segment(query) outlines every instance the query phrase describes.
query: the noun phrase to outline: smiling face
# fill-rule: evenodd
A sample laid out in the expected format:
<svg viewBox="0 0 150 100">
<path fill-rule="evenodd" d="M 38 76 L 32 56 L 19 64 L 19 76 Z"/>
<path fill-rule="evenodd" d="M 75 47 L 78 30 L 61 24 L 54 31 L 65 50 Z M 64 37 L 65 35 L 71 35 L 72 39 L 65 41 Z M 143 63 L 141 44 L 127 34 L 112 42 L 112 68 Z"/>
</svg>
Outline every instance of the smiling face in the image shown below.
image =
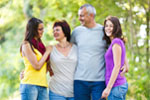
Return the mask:
<svg viewBox="0 0 150 100">
<path fill-rule="evenodd" d="M 43 34 L 44 30 L 44 26 L 43 23 L 40 23 L 38 26 L 38 30 L 39 38 L 41 38 Z"/>
<path fill-rule="evenodd" d="M 80 25 L 87 26 L 90 22 L 91 18 L 90 13 L 89 15 L 85 7 L 81 9 L 80 9 L 78 13 L 80 23 L 82 24 Z"/>
<path fill-rule="evenodd" d="M 113 27 L 113 23 L 109 20 L 107 20 L 105 26 L 105 30 L 106 36 L 111 37 L 112 37 Z"/>
<path fill-rule="evenodd" d="M 60 41 L 65 38 L 64 32 L 63 31 L 61 27 L 62 26 L 56 26 L 53 28 L 53 32 L 54 38 L 57 40 L 55 41 Z"/>
</svg>

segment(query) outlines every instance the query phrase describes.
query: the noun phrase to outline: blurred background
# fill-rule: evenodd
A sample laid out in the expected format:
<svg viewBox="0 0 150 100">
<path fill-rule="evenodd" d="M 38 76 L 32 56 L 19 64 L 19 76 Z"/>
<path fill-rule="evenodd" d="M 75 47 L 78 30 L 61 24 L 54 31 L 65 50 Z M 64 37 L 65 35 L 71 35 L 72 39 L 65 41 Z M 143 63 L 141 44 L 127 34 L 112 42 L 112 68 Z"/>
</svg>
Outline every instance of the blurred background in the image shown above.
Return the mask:
<svg viewBox="0 0 150 100">
<path fill-rule="evenodd" d="M 86 3 L 92 4 L 96 8 L 97 12 L 96 18 L 96 22 L 103 25 L 104 19 L 109 15 L 115 16 L 119 17 L 122 27 L 124 36 L 126 36 L 128 40 L 126 44 L 127 57 L 129 62 L 130 67 L 129 71 L 126 75 L 129 85 L 129 90 L 127 96 L 127 100 L 150 100 L 150 40 L 150 0 L 0 0 L 0 100 L 20 100 L 19 87 L 20 82 L 19 77 L 20 72 L 24 67 L 23 61 L 20 55 L 20 46 L 24 37 L 25 30 L 27 22 L 32 16 L 39 18 L 44 21 L 44 27 L 45 25 L 44 34 L 42 38 L 45 45 L 51 44 L 55 42 L 55 41 L 52 35 L 52 26 L 55 20 L 60 20 L 65 19 L 70 25 L 73 31 L 73 29 L 80 24 L 78 20 L 78 15 L 77 13 L 80 6 Z"/>
</svg>

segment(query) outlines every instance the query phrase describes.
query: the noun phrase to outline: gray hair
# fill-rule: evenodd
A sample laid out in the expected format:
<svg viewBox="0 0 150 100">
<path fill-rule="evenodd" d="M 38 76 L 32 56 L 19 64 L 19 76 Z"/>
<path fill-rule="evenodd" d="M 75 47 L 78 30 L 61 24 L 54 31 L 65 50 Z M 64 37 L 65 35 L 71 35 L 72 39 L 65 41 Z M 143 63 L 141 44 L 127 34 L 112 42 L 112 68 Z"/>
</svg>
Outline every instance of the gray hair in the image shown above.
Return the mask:
<svg viewBox="0 0 150 100">
<path fill-rule="evenodd" d="M 80 10 L 85 7 L 89 15 L 90 14 L 94 14 L 94 18 L 96 15 L 96 10 L 92 5 L 88 4 L 86 4 L 82 5 L 79 9 Z"/>
</svg>

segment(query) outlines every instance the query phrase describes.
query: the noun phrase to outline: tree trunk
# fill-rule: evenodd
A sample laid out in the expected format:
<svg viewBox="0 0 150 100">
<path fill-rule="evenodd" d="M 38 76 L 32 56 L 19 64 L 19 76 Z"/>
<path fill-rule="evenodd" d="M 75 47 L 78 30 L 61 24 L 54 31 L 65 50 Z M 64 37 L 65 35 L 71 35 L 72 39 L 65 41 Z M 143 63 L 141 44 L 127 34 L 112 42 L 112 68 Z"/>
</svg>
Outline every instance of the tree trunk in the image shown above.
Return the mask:
<svg viewBox="0 0 150 100">
<path fill-rule="evenodd" d="M 133 44 L 134 36 L 133 38 L 134 33 L 133 28 L 134 30 L 132 22 L 133 19 L 132 16 L 132 9 L 131 0 L 128 0 L 130 8 L 129 11 L 129 19 L 130 33 L 130 50 L 133 50 L 131 52 L 131 56 L 132 58 L 130 59 L 134 60 L 134 53 Z"/>
<path fill-rule="evenodd" d="M 149 46 L 150 32 L 150 0 L 148 0 L 147 4 L 148 2 L 148 9 L 145 8 L 146 14 L 146 27 L 147 25 L 146 32 L 147 36 L 146 41 L 146 65 L 147 69 L 150 69 L 149 66 L 150 65 L 149 58 L 150 54 L 149 53 L 149 48 L 150 50 Z"/>
<path fill-rule="evenodd" d="M 24 5 L 23 10 L 26 18 L 29 19 L 34 15 L 32 15 L 33 11 L 32 10 L 33 6 L 30 1 L 31 0 L 24 0 Z"/>
</svg>

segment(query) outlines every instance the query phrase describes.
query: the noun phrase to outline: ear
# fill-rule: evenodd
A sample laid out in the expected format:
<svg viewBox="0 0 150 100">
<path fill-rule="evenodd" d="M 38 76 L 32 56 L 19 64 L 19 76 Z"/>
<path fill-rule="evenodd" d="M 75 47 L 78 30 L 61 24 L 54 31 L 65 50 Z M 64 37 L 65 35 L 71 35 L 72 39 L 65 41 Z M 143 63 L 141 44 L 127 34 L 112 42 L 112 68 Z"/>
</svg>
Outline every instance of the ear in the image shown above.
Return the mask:
<svg viewBox="0 0 150 100">
<path fill-rule="evenodd" d="M 94 14 L 91 13 L 90 15 L 93 19 L 94 18 Z"/>
</svg>

